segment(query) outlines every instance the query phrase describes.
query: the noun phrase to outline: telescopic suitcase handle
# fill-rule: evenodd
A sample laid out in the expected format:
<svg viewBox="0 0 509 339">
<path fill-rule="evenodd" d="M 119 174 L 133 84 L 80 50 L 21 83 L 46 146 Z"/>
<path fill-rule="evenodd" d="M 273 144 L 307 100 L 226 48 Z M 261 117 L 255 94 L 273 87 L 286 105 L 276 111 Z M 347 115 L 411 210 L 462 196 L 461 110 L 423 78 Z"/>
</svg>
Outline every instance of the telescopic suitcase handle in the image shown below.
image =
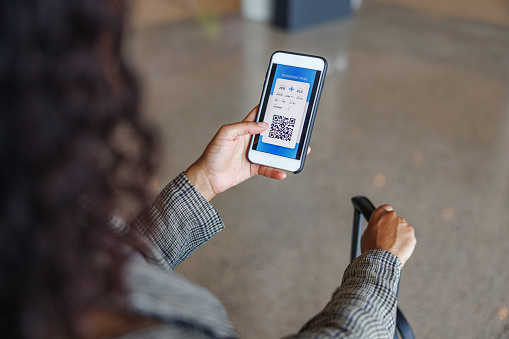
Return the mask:
<svg viewBox="0 0 509 339">
<path fill-rule="evenodd" d="M 361 249 L 360 242 L 362 234 L 363 224 L 362 215 L 368 222 L 372 213 L 375 209 L 375 207 L 370 200 L 363 196 L 356 196 L 351 199 L 354 208 L 353 231 L 352 238 L 351 255 L 350 259 L 351 262 L 361 254 Z M 410 325 L 398 306 L 397 309 L 396 325 L 397 329 L 394 334 L 394 338 L 398 339 L 398 330 L 402 339 L 414 339 L 415 337 Z"/>
</svg>

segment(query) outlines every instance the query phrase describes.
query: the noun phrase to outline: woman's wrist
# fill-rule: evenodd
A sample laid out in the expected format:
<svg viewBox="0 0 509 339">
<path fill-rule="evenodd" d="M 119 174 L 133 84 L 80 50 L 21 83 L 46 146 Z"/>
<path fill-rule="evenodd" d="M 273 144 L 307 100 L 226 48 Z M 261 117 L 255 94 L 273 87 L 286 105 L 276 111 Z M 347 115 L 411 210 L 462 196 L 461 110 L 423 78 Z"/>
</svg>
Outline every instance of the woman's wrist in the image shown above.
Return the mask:
<svg viewBox="0 0 509 339">
<path fill-rule="evenodd" d="M 190 166 L 185 172 L 187 177 L 191 183 L 196 189 L 207 201 L 211 201 L 216 194 L 212 188 L 205 172 L 202 168 L 197 161 Z"/>
</svg>

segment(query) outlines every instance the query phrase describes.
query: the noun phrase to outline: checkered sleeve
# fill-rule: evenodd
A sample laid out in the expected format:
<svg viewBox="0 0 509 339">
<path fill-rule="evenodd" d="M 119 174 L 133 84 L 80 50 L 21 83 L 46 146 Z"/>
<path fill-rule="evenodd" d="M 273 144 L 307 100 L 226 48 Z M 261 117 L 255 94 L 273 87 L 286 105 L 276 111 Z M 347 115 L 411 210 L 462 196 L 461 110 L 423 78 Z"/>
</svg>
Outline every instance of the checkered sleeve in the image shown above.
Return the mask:
<svg viewBox="0 0 509 339">
<path fill-rule="evenodd" d="M 394 254 L 383 250 L 372 250 L 364 253 L 351 263 L 345 272 L 342 283 L 326 307 L 306 324 L 298 333 L 287 338 L 394 338 L 397 303 L 397 290 L 401 272 L 401 262 Z"/>
<path fill-rule="evenodd" d="M 133 222 L 130 226 L 131 230 L 141 234 L 151 248 L 156 260 L 162 265 L 173 269 L 199 247 L 215 234 L 224 228 L 224 224 L 215 209 L 194 187 L 183 172 L 165 187 L 155 200 L 153 204 L 147 207 Z"/>
</svg>

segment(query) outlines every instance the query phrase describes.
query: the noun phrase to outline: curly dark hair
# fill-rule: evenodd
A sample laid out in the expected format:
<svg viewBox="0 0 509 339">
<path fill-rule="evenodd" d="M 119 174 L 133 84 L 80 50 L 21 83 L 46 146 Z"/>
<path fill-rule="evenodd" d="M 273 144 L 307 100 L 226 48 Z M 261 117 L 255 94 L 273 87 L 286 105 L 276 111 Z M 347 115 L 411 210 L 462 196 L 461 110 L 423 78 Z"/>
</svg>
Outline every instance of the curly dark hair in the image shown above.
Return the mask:
<svg viewBox="0 0 509 339">
<path fill-rule="evenodd" d="M 120 196 L 130 196 L 139 208 L 147 199 L 146 183 L 154 168 L 154 139 L 152 130 L 141 118 L 139 112 L 139 92 L 136 79 L 122 55 L 122 40 L 126 8 L 121 0 L 0 0 L 0 106 L 2 111 L 0 129 L 0 277 L 0 331 L 3 337 L 43 338 L 75 337 L 78 319 L 86 310 L 103 305 L 118 307 L 125 290 L 122 277 L 122 268 L 128 256 L 122 242 L 108 224 L 111 214 L 118 206 Z"/>
</svg>

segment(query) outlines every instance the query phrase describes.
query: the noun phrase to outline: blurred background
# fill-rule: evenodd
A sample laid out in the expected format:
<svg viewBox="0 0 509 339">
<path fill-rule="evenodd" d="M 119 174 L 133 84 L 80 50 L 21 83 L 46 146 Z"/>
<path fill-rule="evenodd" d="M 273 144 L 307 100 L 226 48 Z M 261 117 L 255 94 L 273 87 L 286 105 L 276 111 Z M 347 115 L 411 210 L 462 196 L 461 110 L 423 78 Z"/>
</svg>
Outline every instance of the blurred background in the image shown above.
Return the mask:
<svg viewBox="0 0 509 339">
<path fill-rule="evenodd" d="M 211 290 L 222 300 L 241 338 L 276 338 L 296 331 L 326 304 L 348 265 L 353 211 L 349 199 L 355 195 L 366 195 L 377 205 L 388 202 L 415 227 L 418 243 L 413 256 L 404 267 L 398 302 L 419 338 L 509 338 L 509 2 L 505 0 L 369 0 L 348 2 L 337 15 L 325 15 L 303 27 L 274 26 L 275 14 L 269 1 L 209 0 L 130 0 L 131 15 L 126 50 L 143 82 L 145 112 L 161 131 L 161 167 L 152 185 L 155 192 L 195 161 L 221 125 L 242 120 L 260 98 L 265 73 L 272 51 L 283 50 L 320 55 L 330 62 L 311 142 L 312 150 L 303 172 L 279 182 L 257 177 L 212 199 L 227 227 L 177 268 L 178 272 Z"/>
</svg>

